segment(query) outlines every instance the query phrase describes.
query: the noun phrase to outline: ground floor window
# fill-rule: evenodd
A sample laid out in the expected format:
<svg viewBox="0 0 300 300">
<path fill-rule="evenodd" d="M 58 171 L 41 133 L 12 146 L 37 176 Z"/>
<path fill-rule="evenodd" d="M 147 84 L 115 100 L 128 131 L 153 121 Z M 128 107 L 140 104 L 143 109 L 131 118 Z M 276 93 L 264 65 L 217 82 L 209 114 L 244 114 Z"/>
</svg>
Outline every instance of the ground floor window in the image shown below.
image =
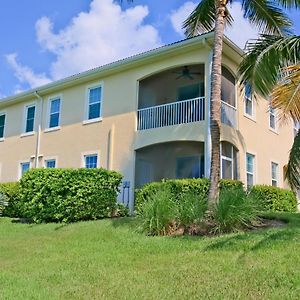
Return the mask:
<svg viewBox="0 0 300 300">
<path fill-rule="evenodd" d="M 45 160 L 45 167 L 48 168 L 55 168 L 56 166 L 56 160 L 54 159 L 48 159 L 50 160 Z"/>
<path fill-rule="evenodd" d="M 20 173 L 21 177 L 23 176 L 25 172 L 27 172 L 30 168 L 30 162 L 22 162 L 20 165 Z"/>
<path fill-rule="evenodd" d="M 176 177 L 179 178 L 198 178 L 203 177 L 204 168 L 202 165 L 201 157 L 199 156 L 189 156 L 187 157 L 177 157 L 176 162 Z"/>
<path fill-rule="evenodd" d="M 238 175 L 237 168 L 237 151 L 235 147 L 231 144 L 227 142 L 222 142 L 221 145 L 221 178 L 224 179 L 237 179 Z"/>
<path fill-rule="evenodd" d="M 86 168 L 97 168 L 98 156 L 97 154 L 93 154 L 89 155 L 85 155 L 84 157 L 85 165 Z"/>
<path fill-rule="evenodd" d="M 272 186 L 278 186 L 278 164 L 274 162 L 271 162 L 271 172 L 272 182 Z"/>
<path fill-rule="evenodd" d="M 248 188 L 252 186 L 253 186 L 254 182 L 254 172 L 255 156 L 249 153 L 246 153 L 246 172 L 247 186 Z"/>
</svg>

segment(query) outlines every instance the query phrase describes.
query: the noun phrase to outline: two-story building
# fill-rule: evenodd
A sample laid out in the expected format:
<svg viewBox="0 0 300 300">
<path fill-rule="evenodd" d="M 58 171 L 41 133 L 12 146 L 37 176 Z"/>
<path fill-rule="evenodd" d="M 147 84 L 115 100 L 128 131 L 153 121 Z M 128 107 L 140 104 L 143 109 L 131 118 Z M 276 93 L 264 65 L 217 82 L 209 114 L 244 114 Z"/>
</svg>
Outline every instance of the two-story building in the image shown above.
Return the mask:
<svg viewBox="0 0 300 300">
<path fill-rule="evenodd" d="M 57 168 L 102 167 L 123 173 L 126 188 L 120 196 L 132 205 L 133 189 L 148 182 L 168 178 L 208 177 L 210 169 L 211 144 L 210 140 L 209 111 L 213 33 L 208 33 L 197 37 L 185 40 L 81 73 L 5 99 L 0 101 L 0 182 L 17 181 L 28 168 Z M 263 99 L 253 100 L 248 89 L 238 85 L 237 68 L 244 52 L 228 39 L 224 38 L 222 82 L 221 174 L 223 178 L 241 179 L 246 185 L 265 184 L 287 187 L 283 177 L 283 167 L 287 162 L 294 135 L 293 124 L 282 126 L 278 123 L 276 112 L 270 108 L 268 100 Z"/>
</svg>

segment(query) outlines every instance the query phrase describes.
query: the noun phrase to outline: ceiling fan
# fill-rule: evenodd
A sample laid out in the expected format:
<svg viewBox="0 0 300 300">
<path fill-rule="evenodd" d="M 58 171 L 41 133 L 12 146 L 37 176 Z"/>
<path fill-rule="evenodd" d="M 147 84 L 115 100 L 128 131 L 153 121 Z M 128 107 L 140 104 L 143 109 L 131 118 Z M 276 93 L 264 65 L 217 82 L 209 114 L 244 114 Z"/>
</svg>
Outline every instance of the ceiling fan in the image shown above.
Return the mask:
<svg viewBox="0 0 300 300">
<path fill-rule="evenodd" d="M 191 75 L 201 75 L 201 73 L 197 72 L 191 72 L 189 68 L 187 67 L 189 66 L 184 66 L 181 71 L 177 72 L 173 72 L 173 73 L 178 74 L 180 75 L 175 79 L 177 80 L 181 78 L 185 78 L 187 79 L 194 80 L 194 77 Z"/>
</svg>

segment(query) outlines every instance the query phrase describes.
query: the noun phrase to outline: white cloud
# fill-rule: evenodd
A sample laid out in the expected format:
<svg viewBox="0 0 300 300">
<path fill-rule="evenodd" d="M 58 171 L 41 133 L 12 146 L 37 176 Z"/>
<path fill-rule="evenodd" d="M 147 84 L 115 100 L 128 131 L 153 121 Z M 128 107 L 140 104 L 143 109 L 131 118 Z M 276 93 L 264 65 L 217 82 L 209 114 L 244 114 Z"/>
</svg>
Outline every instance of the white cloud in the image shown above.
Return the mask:
<svg viewBox="0 0 300 300">
<path fill-rule="evenodd" d="M 244 49 L 245 46 L 248 40 L 257 38 L 259 33 L 258 30 L 249 23 L 248 20 L 243 17 L 242 7 L 240 2 L 234 2 L 229 8 L 231 15 L 233 16 L 234 22 L 233 26 L 226 29 L 225 34 L 235 43 L 241 48 Z"/>
<path fill-rule="evenodd" d="M 54 25 L 48 17 L 44 17 L 38 20 L 36 24 L 37 38 L 41 46 L 46 50 L 56 55 L 56 59 L 51 67 L 51 74 L 53 79 L 57 79 L 108 63 L 122 58 L 160 46 L 161 42 L 158 31 L 151 25 L 144 24 L 144 19 L 149 13 L 147 6 L 138 6 L 122 11 L 120 6 L 111 0 L 92 0 L 89 12 L 82 12 L 72 19 L 69 25 L 56 34 L 53 29 Z"/>
<path fill-rule="evenodd" d="M 6 56 L 7 61 L 14 71 L 16 76 L 21 83 L 27 83 L 32 87 L 38 86 L 53 80 L 57 80 L 67 76 L 71 75 L 120 59 L 161 46 L 161 41 L 158 30 L 153 26 L 145 23 L 145 19 L 149 13 L 148 7 L 139 5 L 123 11 L 119 5 L 112 0 L 92 0 L 89 11 L 80 13 L 71 20 L 69 24 L 58 32 L 54 32 L 54 23 L 47 17 L 40 18 L 36 23 L 36 29 L 37 41 L 44 50 L 54 54 L 55 58 L 50 67 L 50 79 L 44 74 L 37 74 L 30 68 L 21 64 L 17 60 L 17 54 L 13 53 Z M 20 91 L 23 88 L 17 85 L 16 90 Z"/>
<path fill-rule="evenodd" d="M 196 3 L 189 1 L 188 1 L 180 7 L 179 8 L 178 10 L 173 10 L 170 15 L 170 20 L 175 31 L 183 37 L 184 37 L 184 31 L 182 28 L 184 20 L 186 20 L 191 13 L 195 8 L 197 5 Z"/>
<path fill-rule="evenodd" d="M 17 62 L 17 55 L 16 53 L 12 53 L 7 55 L 6 54 L 6 59 L 9 65 L 13 68 L 14 72 L 14 74 L 21 83 L 28 83 L 31 88 L 39 86 L 45 84 L 49 83 L 51 81 L 44 73 L 40 74 L 35 74 L 32 69 Z M 17 85 L 15 93 L 21 92 L 21 88 Z"/>
<path fill-rule="evenodd" d="M 236 1 L 231 5 L 229 7 L 230 12 L 234 19 L 234 23 L 232 27 L 226 28 L 225 33 L 230 39 L 243 49 L 247 41 L 247 40 L 256 38 L 258 35 L 258 30 L 251 25 L 243 16 L 242 10 L 241 3 Z M 195 8 L 197 4 L 193 2 L 188 1 L 176 10 L 172 11 L 170 15 L 170 20 L 172 24 L 174 30 L 178 33 L 183 37 L 185 32 L 182 29 L 182 25 L 185 20 Z"/>
</svg>

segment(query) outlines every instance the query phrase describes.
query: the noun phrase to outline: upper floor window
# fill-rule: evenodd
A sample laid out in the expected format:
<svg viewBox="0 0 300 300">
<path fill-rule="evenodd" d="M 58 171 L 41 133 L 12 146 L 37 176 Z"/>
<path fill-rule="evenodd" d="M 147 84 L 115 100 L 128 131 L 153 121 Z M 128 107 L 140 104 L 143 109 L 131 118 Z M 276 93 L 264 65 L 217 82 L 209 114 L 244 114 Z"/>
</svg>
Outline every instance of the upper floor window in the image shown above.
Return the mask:
<svg viewBox="0 0 300 300">
<path fill-rule="evenodd" d="M 48 168 L 55 168 L 56 166 L 56 160 L 54 159 L 47 159 L 49 160 L 45 160 L 45 167 Z"/>
<path fill-rule="evenodd" d="M 247 186 L 248 188 L 252 186 L 253 186 L 254 182 L 254 176 L 255 160 L 255 156 L 249 153 L 246 153 L 246 174 Z"/>
<path fill-rule="evenodd" d="M 222 70 L 221 89 L 221 100 L 226 103 L 234 107 L 236 107 L 236 98 L 235 91 L 236 93 L 235 86 L 235 78 L 232 74 L 226 67 L 222 66 Z"/>
<path fill-rule="evenodd" d="M 247 82 L 245 85 L 245 97 L 244 102 L 245 108 L 244 106 L 245 114 L 252 117 L 253 117 L 254 113 L 253 101 L 251 93 L 251 87 Z"/>
<path fill-rule="evenodd" d="M 96 154 L 92 154 L 90 155 L 86 155 L 84 156 L 85 166 L 87 168 L 97 168 L 98 164 L 98 155 Z"/>
<path fill-rule="evenodd" d="M 26 106 L 25 113 L 25 133 L 32 132 L 34 131 L 34 127 L 35 113 L 35 105 L 28 105 L 30 106 Z"/>
<path fill-rule="evenodd" d="M 1 114 L 0 115 L 0 139 L 4 138 L 5 123 L 6 119 L 6 115 L 3 113 Z"/>
<path fill-rule="evenodd" d="M 30 162 L 22 162 L 20 165 L 20 173 L 21 177 L 23 176 L 25 172 L 27 172 L 30 168 Z"/>
<path fill-rule="evenodd" d="M 48 128 L 54 128 L 59 126 L 60 122 L 60 117 L 61 99 L 59 98 L 53 98 L 55 99 L 50 99 L 50 103 L 49 114 Z"/>
<path fill-rule="evenodd" d="M 296 137 L 300 129 L 300 122 L 293 122 L 294 126 L 293 128 L 294 132 L 294 137 Z"/>
<path fill-rule="evenodd" d="M 272 182 L 272 186 L 278 186 L 278 164 L 274 162 L 271 162 L 271 170 Z"/>
<path fill-rule="evenodd" d="M 276 130 L 277 129 L 276 114 L 275 109 L 270 106 L 269 111 L 269 126 L 272 130 Z"/>
<path fill-rule="evenodd" d="M 88 103 L 87 116 L 88 120 L 96 119 L 101 117 L 101 105 L 102 91 L 102 87 L 100 86 L 95 86 L 97 87 L 92 87 L 88 89 Z"/>
<path fill-rule="evenodd" d="M 235 147 L 231 144 L 227 142 L 222 142 L 221 145 L 221 178 L 224 179 L 237 179 L 237 151 Z"/>
</svg>

